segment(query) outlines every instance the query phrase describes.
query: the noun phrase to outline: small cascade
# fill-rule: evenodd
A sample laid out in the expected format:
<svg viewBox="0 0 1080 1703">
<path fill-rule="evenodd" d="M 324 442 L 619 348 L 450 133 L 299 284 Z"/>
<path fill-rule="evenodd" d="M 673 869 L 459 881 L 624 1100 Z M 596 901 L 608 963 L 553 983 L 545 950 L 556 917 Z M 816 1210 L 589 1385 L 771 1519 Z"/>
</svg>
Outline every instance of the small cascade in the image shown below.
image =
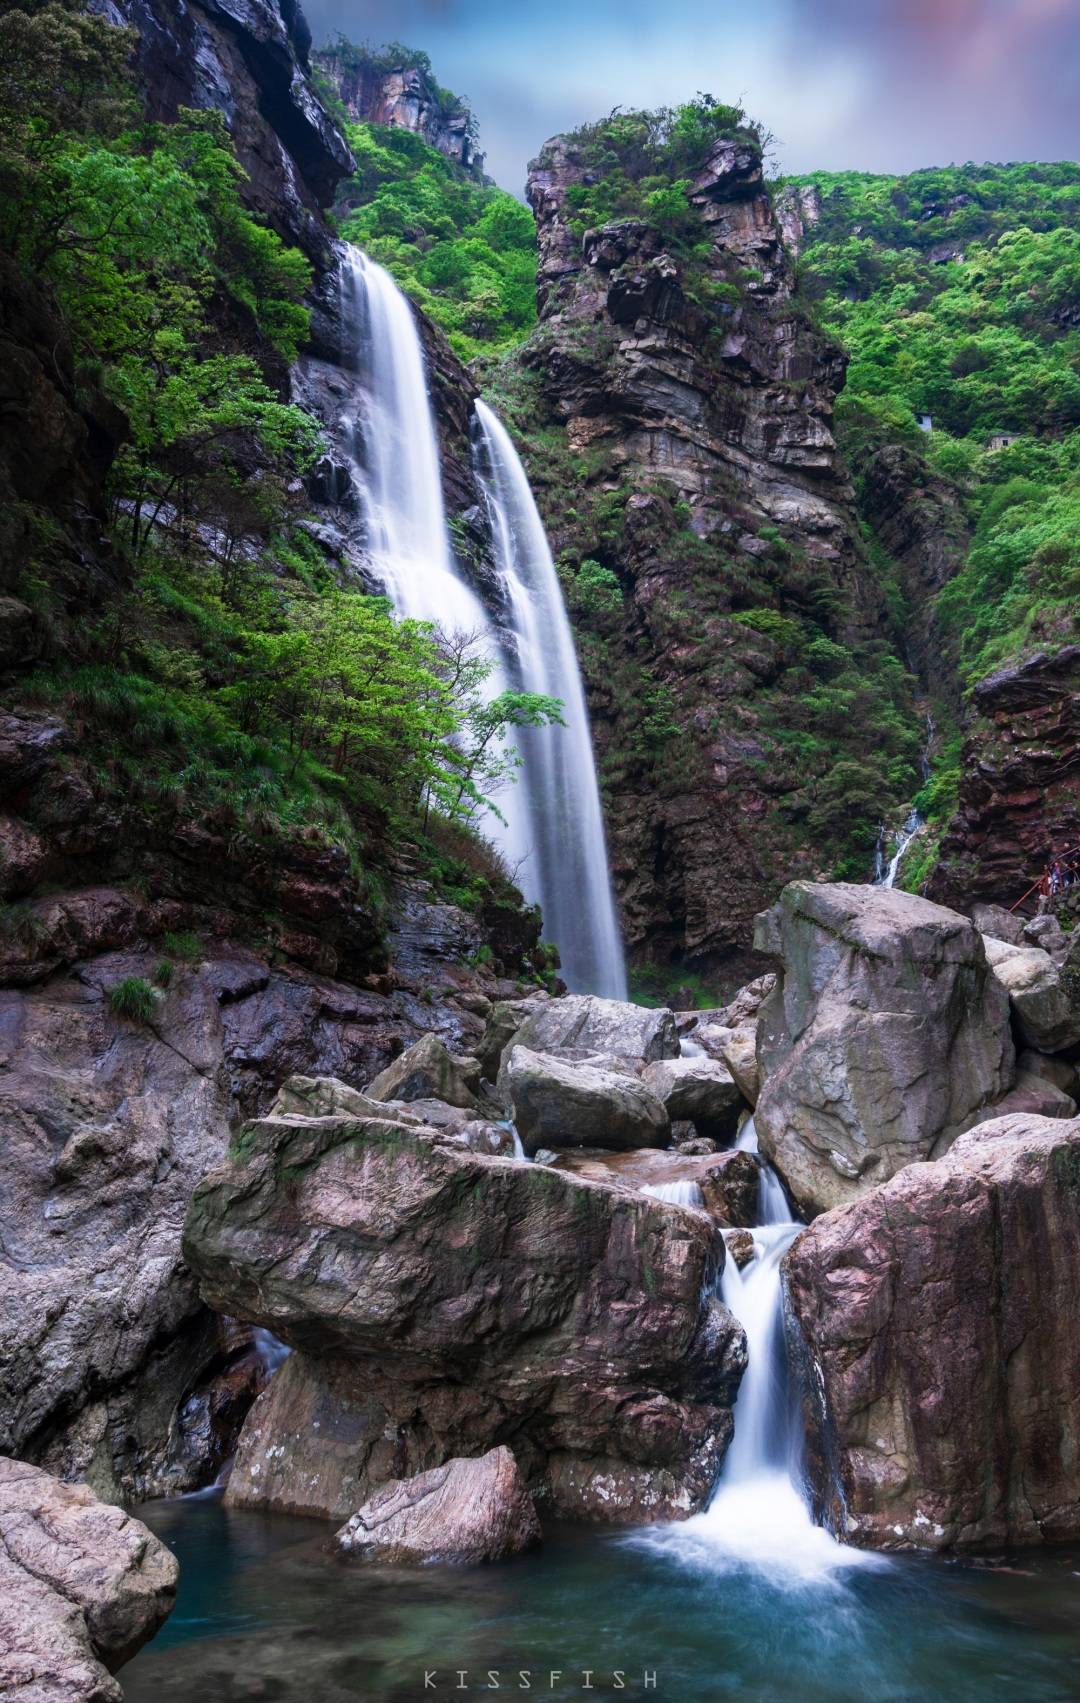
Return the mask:
<svg viewBox="0 0 1080 1703">
<path fill-rule="evenodd" d="M 520 784 L 527 800 L 526 835 L 529 849 L 522 876 L 527 896 L 541 904 L 546 932 L 559 946 L 564 977 L 570 989 L 626 999 L 626 972 L 609 874 L 602 813 L 586 704 L 572 633 L 546 535 L 521 461 L 506 429 L 487 404 L 478 398 L 475 404 L 474 464 L 487 503 L 498 569 L 507 594 L 514 644 L 506 659 L 507 672 L 515 688 L 561 699 L 565 726 L 519 730 L 518 743 L 524 764 Z"/>
<path fill-rule="evenodd" d="M 874 857 L 874 885 L 891 890 L 895 885 L 901 863 L 910 845 L 924 825 L 924 818 L 913 806 L 901 828 L 890 859 L 886 860 L 885 853 L 889 835 L 884 822 L 879 830 Z M 924 784 L 929 780 L 931 769 L 931 751 L 936 727 L 932 717 L 928 712 L 926 718 L 926 736 L 920 759 L 921 776 Z"/>
<path fill-rule="evenodd" d="M 705 1204 L 703 1194 L 699 1184 L 695 1180 L 688 1179 L 661 1183 L 643 1185 L 642 1192 L 660 1200 L 679 1205 L 702 1209 Z"/>
<path fill-rule="evenodd" d="M 290 1347 L 283 1343 L 264 1327 L 253 1327 L 253 1344 L 256 1356 L 264 1370 L 268 1379 L 274 1375 L 291 1353 Z"/>
<path fill-rule="evenodd" d="M 783 1186 L 772 1167 L 758 1157 L 761 1171 L 760 1222 L 754 1229 L 755 1255 L 740 1271 L 734 1259 L 726 1259 L 720 1286 L 721 1299 L 742 1325 L 747 1338 L 748 1360 L 734 1408 L 734 1436 L 708 1508 L 684 1523 L 650 1528 L 633 1539 L 683 1563 L 714 1574 L 746 1569 L 766 1576 L 771 1584 L 788 1588 L 819 1584 L 846 1567 L 883 1565 L 883 1557 L 844 1547 L 813 1521 L 801 1488 L 803 1443 L 801 1419 L 789 1377 L 784 1325 L 781 1261 L 804 1226 L 792 1217 Z M 751 1117 L 741 1130 L 737 1149 L 758 1154 L 757 1130 Z"/>
</svg>

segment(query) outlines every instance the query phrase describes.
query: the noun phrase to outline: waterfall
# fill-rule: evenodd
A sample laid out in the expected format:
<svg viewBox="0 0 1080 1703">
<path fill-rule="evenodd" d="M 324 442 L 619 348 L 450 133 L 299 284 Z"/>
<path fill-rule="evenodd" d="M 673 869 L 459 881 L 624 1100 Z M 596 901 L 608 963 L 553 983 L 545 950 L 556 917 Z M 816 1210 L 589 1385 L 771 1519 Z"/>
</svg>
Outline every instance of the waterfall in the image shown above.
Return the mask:
<svg viewBox="0 0 1080 1703">
<path fill-rule="evenodd" d="M 789 1379 L 785 1338 L 781 1264 L 784 1254 L 805 1226 L 793 1219 L 781 1181 L 761 1157 L 760 1223 L 754 1228 L 755 1256 L 740 1270 L 733 1259 L 726 1259 L 720 1285 L 721 1299 L 742 1325 L 747 1338 L 748 1361 L 734 1407 L 734 1436 L 708 1508 L 684 1523 L 651 1528 L 634 1539 L 682 1563 L 713 1573 L 745 1569 L 767 1576 L 771 1583 L 794 1588 L 827 1580 L 841 1568 L 887 1564 L 881 1556 L 844 1547 L 813 1521 L 802 1492 L 803 1436 L 798 1408 Z M 740 1150 L 759 1153 L 753 1118 L 745 1124 L 737 1144 Z"/>
<path fill-rule="evenodd" d="M 911 844 L 924 824 L 924 817 L 913 807 L 904 822 L 897 839 L 892 856 L 886 863 L 885 856 L 887 832 L 884 822 L 879 830 L 875 851 L 873 884 L 886 889 L 892 889 L 895 885 L 901 862 Z M 929 780 L 931 769 L 931 752 L 935 729 L 933 718 L 928 711 L 926 718 L 926 736 L 920 759 L 921 776 L 924 784 Z"/>
<path fill-rule="evenodd" d="M 660 1200 L 679 1205 L 702 1209 L 704 1205 L 704 1198 L 700 1185 L 694 1180 L 681 1180 L 642 1186 L 642 1192 Z"/>
<path fill-rule="evenodd" d="M 572 634 L 548 542 L 522 464 L 507 431 L 486 403 L 476 400 L 475 466 L 487 501 L 499 571 L 508 596 L 514 643 L 506 668 L 515 688 L 562 699 L 565 727 L 521 729 L 518 742 L 524 761 L 521 784 L 527 798 L 526 833 L 530 848 L 522 876 L 527 894 L 542 906 L 546 933 L 559 945 L 565 979 L 571 989 L 626 999 L 626 974 L 610 880 L 602 814 L 585 699 Z"/>
</svg>

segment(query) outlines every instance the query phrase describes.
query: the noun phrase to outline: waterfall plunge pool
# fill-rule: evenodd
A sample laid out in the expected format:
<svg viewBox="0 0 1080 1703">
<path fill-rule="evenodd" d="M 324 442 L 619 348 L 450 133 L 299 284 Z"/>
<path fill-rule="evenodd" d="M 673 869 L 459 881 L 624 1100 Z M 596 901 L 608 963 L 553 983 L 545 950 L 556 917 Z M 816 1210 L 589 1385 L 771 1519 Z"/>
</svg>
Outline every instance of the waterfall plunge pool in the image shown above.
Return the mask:
<svg viewBox="0 0 1080 1703">
<path fill-rule="evenodd" d="M 545 1700 L 658 1698 L 663 1703 L 865 1703 L 1063 1703 L 1080 1693 L 1080 1550 L 1049 1551 L 965 1565 L 917 1558 L 862 1560 L 850 1550 L 851 1567 L 793 1568 L 781 1552 L 769 1564 L 758 1548 L 751 1563 L 719 1545 L 644 1543 L 641 1535 L 556 1528 L 537 1553 L 496 1568 L 401 1571 L 341 1567 L 321 1551 L 331 1528 L 319 1522 L 224 1508 L 218 1499 L 149 1504 L 138 1514 L 179 1555 L 182 1577 L 177 1607 L 160 1634 L 119 1675 L 127 1703 L 239 1703 L 258 1698 L 293 1703 L 406 1703 L 422 1699 L 461 1700 L 456 1670 L 465 1670 L 470 1693 L 523 1695 L 518 1670 L 532 1672 L 531 1697 Z M 437 1688 L 424 1689 L 424 1671 L 439 1672 Z M 754 1492 L 746 1486 L 748 1521 L 755 1517 Z M 499 1693 L 489 1686 L 488 1669 L 500 1673 Z M 643 1689 L 644 1672 L 656 1672 L 656 1686 Z M 625 1673 L 624 1690 L 614 1688 L 613 1671 Z"/>
</svg>

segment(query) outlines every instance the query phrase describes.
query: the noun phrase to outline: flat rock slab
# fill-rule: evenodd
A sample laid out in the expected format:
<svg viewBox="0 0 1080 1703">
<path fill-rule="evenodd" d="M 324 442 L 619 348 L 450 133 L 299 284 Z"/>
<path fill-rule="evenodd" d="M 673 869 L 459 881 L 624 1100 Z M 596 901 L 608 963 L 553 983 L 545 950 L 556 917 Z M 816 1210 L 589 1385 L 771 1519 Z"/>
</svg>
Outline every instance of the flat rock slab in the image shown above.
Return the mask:
<svg viewBox="0 0 1080 1703">
<path fill-rule="evenodd" d="M 588 1149 L 560 1153 L 552 1162 L 553 1168 L 593 1181 L 632 1191 L 664 1189 L 671 1192 L 661 1197 L 675 1204 L 697 1204 L 722 1226 L 749 1226 L 757 1222 L 760 1172 L 755 1158 L 749 1153 L 731 1150 L 699 1156 L 659 1150 L 616 1153 Z M 698 1200 L 683 1200 L 683 1188 L 698 1195 Z"/>
<path fill-rule="evenodd" d="M 64 1484 L 38 1468 L 0 1457 L 0 1696 L 36 1703 L 120 1703 L 123 1691 L 110 1675 L 152 1637 L 173 1607 L 178 1573 L 176 1558 L 146 1527 L 119 1508 L 100 1502 L 84 1484 Z"/>
<path fill-rule="evenodd" d="M 387 1482 L 336 1534 L 332 1546 L 341 1557 L 391 1565 L 435 1562 L 466 1564 L 501 1561 L 539 1544 L 542 1530 L 527 1486 L 511 1451 L 503 1445 L 476 1459 L 456 1458 L 415 1477 Z"/>
<path fill-rule="evenodd" d="M 1014 1115 L 991 1121 L 961 1136 L 943 1160 L 909 1166 L 877 1190 L 816 1220 L 794 1244 L 785 1261 L 788 1294 L 806 1346 L 811 1445 L 810 1472 L 818 1508 L 844 1539 L 877 1548 L 979 1548 L 1072 1540 L 1080 1536 L 1080 1333 L 1077 1329 L 1077 1274 L 1080 1269 L 1080 1121 Z"/>
</svg>

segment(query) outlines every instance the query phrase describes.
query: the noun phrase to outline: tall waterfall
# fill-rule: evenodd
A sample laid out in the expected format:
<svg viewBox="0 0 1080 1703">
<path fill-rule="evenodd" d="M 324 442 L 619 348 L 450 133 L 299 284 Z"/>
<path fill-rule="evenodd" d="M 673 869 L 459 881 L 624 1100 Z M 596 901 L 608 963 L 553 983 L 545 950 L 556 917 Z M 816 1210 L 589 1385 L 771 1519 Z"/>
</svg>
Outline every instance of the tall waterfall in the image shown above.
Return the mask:
<svg viewBox="0 0 1080 1703">
<path fill-rule="evenodd" d="M 448 631 L 473 631 L 493 636 L 491 620 L 480 600 L 455 572 L 448 539 L 435 426 L 428 397 L 424 357 L 414 318 L 406 299 L 388 273 L 352 245 L 343 246 L 341 265 L 342 322 L 352 349 L 343 352 L 363 376 L 358 415 L 345 426 L 351 442 L 354 484 L 362 503 L 373 570 L 400 616 L 435 622 Z"/>
<path fill-rule="evenodd" d="M 526 831 L 529 854 L 522 874 L 526 892 L 542 905 L 546 931 L 559 945 L 565 979 L 572 989 L 626 998 L 625 967 L 609 876 L 602 814 L 585 699 L 572 634 L 548 542 L 524 469 L 509 434 L 488 405 L 476 400 L 475 468 L 487 499 L 498 568 L 508 596 L 514 641 L 506 667 L 516 688 L 562 699 L 565 727 L 522 729 L 518 741 L 524 762 L 521 783 L 527 798 Z"/>
</svg>

